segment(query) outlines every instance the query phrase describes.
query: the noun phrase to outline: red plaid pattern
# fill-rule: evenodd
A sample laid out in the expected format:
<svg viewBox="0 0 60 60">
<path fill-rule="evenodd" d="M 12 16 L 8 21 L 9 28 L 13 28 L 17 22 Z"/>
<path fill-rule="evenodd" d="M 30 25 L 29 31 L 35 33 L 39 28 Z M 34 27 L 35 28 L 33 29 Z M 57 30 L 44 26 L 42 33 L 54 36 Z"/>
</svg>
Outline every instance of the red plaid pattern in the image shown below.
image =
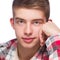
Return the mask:
<svg viewBox="0 0 60 60">
<path fill-rule="evenodd" d="M 60 60 L 60 35 L 57 35 L 49 37 L 46 41 L 46 45 L 45 45 L 40 49 L 36 52 L 36 54 L 29 60 Z M 13 39 L 8 42 L 4 44 L 0 44 L 0 60 L 16 60 L 14 59 L 19 60 L 16 49 L 17 47 L 17 40 L 15 39 Z"/>
</svg>

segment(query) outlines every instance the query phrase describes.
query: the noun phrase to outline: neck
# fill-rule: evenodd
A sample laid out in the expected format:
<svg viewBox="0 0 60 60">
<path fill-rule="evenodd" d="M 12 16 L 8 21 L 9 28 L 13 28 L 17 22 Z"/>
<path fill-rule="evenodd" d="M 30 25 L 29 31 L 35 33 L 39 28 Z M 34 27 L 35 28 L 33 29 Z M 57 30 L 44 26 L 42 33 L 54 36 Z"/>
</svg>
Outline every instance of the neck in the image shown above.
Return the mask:
<svg viewBox="0 0 60 60">
<path fill-rule="evenodd" d="M 17 49 L 18 53 L 18 57 L 22 60 L 30 60 L 38 50 L 40 47 L 40 45 L 38 43 L 37 45 L 31 48 L 25 48 L 21 46 L 18 45 Z"/>
</svg>

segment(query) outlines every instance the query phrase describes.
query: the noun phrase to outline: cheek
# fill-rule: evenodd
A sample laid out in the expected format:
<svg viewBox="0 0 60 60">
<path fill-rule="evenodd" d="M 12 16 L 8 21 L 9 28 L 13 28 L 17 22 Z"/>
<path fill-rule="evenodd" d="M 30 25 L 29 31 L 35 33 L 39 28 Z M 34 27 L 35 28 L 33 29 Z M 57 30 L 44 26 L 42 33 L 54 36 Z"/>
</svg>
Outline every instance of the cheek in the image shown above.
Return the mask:
<svg viewBox="0 0 60 60">
<path fill-rule="evenodd" d="M 24 28 L 22 27 L 15 27 L 15 31 L 16 35 L 20 35 L 19 36 L 23 35 L 23 32 Z"/>
<path fill-rule="evenodd" d="M 33 27 L 33 31 L 35 35 L 39 35 L 40 32 L 41 34 L 42 30 L 42 26 L 37 26 L 39 27 Z"/>
</svg>

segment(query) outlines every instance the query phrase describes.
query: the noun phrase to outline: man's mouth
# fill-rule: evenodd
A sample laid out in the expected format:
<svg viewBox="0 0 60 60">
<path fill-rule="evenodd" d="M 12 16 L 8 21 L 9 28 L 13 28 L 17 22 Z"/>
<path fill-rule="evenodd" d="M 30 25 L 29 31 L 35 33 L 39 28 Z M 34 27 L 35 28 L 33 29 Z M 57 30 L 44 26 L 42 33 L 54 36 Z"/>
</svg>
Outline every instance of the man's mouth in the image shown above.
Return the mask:
<svg viewBox="0 0 60 60">
<path fill-rule="evenodd" d="M 32 38 L 22 38 L 24 42 L 29 43 L 31 43 L 35 38 L 36 37 Z"/>
</svg>

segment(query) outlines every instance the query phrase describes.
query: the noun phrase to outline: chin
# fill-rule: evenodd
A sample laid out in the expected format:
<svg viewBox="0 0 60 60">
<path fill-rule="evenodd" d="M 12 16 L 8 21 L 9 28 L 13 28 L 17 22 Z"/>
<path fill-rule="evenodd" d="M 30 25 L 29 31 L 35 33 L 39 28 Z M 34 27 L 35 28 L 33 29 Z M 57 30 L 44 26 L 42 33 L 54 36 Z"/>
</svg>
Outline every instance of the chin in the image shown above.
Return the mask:
<svg viewBox="0 0 60 60">
<path fill-rule="evenodd" d="M 24 44 L 23 47 L 26 48 L 30 48 L 28 49 L 35 47 L 35 45 L 31 44 Z"/>
</svg>

